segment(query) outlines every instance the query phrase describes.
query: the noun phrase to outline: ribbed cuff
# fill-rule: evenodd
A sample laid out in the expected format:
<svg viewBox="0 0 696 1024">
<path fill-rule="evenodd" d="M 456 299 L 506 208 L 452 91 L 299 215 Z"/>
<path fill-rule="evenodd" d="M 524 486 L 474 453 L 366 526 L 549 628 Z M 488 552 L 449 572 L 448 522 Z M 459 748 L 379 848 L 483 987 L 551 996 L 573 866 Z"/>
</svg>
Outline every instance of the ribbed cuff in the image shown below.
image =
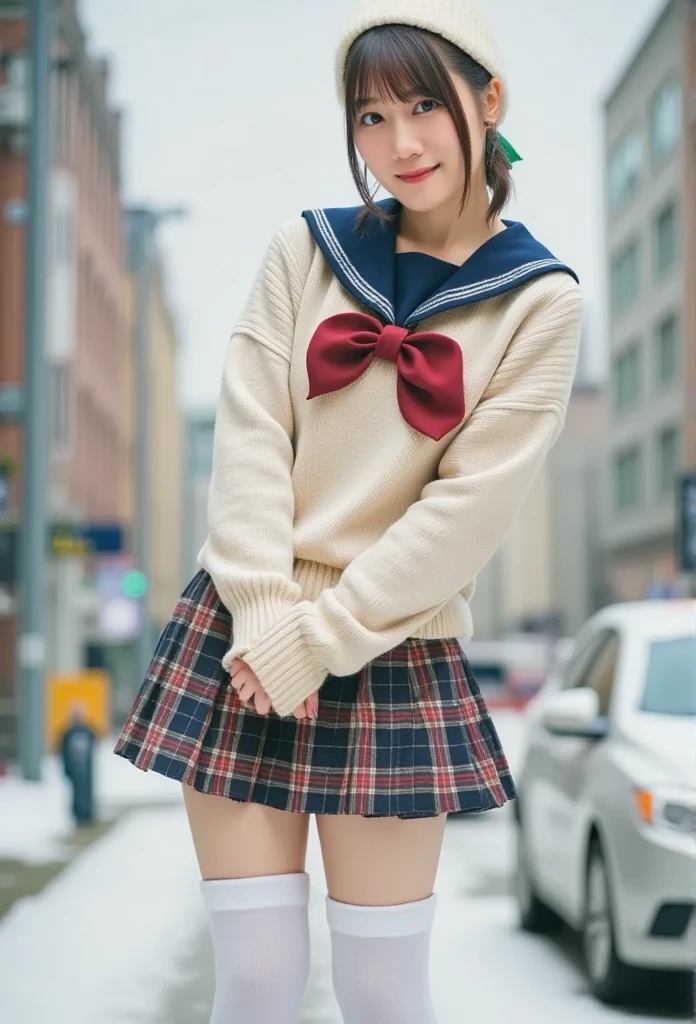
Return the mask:
<svg viewBox="0 0 696 1024">
<path fill-rule="evenodd" d="M 274 710 L 281 716 L 288 716 L 308 697 L 319 690 L 329 672 L 313 656 L 301 632 L 301 621 L 306 609 L 294 608 L 264 634 L 260 641 L 254 644 L 243 658 L 256 675 L 270 698 Z"/>
<path fill-rule="evenodd" d="M 230 608 L 232 619 L 232 644 L 230 649 L 222 659 L 223 666 L 228 672 L 235 658 L 243 657 L 258 639 L 264 636 L 273 625 L 284 619 L 294 606 L 292 602 L 267 596 L 263 599 Z"/>
<path fill-rule="evenodd" d="M 309 903 L 310 892 L 309 875 L 305 873 L 246 877 L 248 878 L 203 880 L 200 884 L 204 904 L 209 911 L 239 911 L 253 909 L 262 909 L 291 906 L 304 907 Z"/>
<path fill-rule="evenodd" d="M 369 906 L 346 904 L 334 901 L 328 896 L 326 902 L 327 919 L 332 932 L 364 938 L 377 937 L 382 938 L 403 936 L 426 933 L 432 928 L 437 901 L 436 894 L 421 900 L 400 905 L 386 906 Z"/>
</svg>

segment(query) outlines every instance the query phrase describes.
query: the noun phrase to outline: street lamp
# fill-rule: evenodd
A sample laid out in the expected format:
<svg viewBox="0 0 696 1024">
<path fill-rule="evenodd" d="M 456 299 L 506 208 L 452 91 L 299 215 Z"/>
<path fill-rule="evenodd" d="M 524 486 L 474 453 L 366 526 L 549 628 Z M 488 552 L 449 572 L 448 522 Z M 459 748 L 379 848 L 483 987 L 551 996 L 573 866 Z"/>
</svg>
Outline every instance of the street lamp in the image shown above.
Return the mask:
<svg viewBox="0 0 696 1024">
<path fill-rule="evenodd" d="M 129 249 L 130 266 L 136 282 L 135 313 L 135 405 L 136 445 L 135 558 L 137 567 L 147 581 L 150 576 L 150 468 L 149 447 L 150 339 L 151 274 L 155 231 L 162 222 L 185 218 L 187 210 L 179 206 L 160 208 L 133 206 L 128 209 Z M 141 599 L 141 620 L 136 642 L 136 676 L 142 682 L 152 656 L 152 629 L 147 588 L 143 588 Z"/>
</svg>

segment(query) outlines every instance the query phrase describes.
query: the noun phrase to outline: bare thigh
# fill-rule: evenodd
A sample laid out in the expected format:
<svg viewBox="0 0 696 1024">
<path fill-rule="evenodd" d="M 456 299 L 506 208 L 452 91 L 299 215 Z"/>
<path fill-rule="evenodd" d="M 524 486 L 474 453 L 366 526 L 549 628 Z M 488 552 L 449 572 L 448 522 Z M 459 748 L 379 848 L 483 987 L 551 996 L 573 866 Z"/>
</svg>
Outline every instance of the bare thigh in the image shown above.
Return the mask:
<svg viewBox="0 0 696 1024">
<path fill-rule="evenodd" d="M 184 800 L 202 879 L 230 879 L 303 872 L 305 868 L 309 815 L 283 811 L 258 804 L 236 802 L 228 798 L 202 793 L 184 784 Z"/>
<path fill-rule="evenodd" d="M 371 818 L 350 815 L 316 816 L 329 896 L 339 902 L 368 906 L 388 906 L 425 899 L 433 893 L 447 816 L 423 819 Z"/>
</svg>

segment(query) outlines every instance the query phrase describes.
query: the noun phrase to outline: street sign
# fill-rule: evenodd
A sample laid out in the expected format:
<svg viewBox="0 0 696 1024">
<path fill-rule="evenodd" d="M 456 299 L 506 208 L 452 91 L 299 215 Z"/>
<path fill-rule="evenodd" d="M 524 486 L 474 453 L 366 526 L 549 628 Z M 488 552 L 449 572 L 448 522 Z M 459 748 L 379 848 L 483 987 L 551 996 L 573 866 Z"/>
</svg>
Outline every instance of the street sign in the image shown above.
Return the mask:
<svg viewBox="0 0 696 1024">
<path fill-rule="evenodd" d="M 77 558 L 89 556 L 111 556 L 121 554 L 125 546 L 125 529 L 117 524 L 50 524 L 47 537 L 47 546 L 49 554 L 56 558 Z M 0 585 L 13 585 L 17 583 L 18 561 L 18 528 L 16 523 L 2 524 L 0 512 Z"/>
<path fill-rule="evenodd" d="M 680 571 L 688 574 L 696 572 L 696 470 L 682 476 L 677 487 L 678 504 L 677 563 Z"/>
<path fill-rule="evenodd" d="M 80 557 L 86 555 L 116 555 L 124 552 L 125 542 L 124 528 L 118 524 L 94 524 L 65 523 L 61 524 L 52 524 L 50 529 L 49 544 L 51 554 L 55 557 Z"/>
</svg>

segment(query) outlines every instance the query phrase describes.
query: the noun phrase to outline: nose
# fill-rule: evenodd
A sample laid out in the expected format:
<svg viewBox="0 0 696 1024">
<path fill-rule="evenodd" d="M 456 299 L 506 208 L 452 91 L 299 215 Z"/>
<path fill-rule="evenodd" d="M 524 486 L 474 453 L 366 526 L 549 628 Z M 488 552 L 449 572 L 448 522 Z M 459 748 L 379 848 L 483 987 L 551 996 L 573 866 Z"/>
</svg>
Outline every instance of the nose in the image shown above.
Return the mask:
<svg viewBox="0 0 696 1024">
<path fill-rule="evenodd" d="M 400 119 L 395 120 L 393 131 L 393 156 L 395 160 L 407 160 L 414 156 L 422 155 L 423 148 L 412 118 Z"/>
</svg>

